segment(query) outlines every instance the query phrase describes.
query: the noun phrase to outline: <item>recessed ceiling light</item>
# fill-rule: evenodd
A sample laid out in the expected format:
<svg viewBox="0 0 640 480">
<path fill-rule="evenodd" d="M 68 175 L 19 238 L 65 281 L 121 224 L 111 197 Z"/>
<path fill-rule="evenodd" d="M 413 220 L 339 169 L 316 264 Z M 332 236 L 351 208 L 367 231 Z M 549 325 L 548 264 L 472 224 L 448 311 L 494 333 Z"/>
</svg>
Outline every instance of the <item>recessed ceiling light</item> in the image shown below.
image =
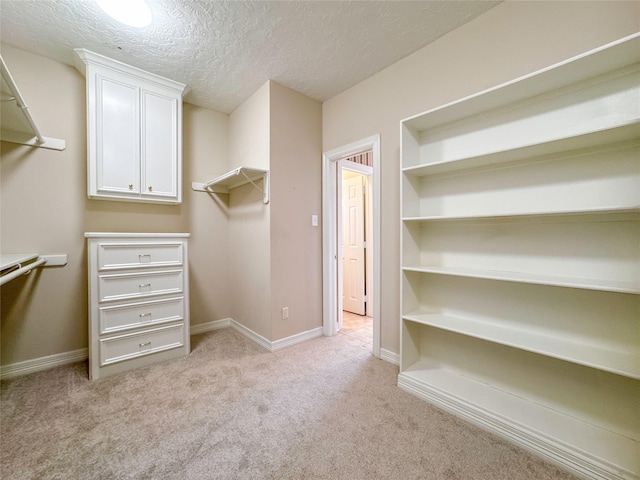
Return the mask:
<svg viewBox="0 0 640 480">
<path fill-rule="evenodd" d="M 113 18 L 118 21 L 129 26 L 137 27 L 141 28 L 149 25 L 152 19 L 151 10 L 144 0 L 96 0 L 97 4 L 108 14 Z"/>
</svg>

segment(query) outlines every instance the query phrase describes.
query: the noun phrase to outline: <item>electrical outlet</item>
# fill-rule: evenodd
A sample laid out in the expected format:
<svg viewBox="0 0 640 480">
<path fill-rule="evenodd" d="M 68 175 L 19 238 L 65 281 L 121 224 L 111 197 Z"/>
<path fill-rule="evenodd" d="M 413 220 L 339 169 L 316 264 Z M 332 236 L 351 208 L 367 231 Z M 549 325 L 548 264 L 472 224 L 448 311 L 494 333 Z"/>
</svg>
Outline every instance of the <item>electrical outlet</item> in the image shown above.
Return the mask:
<svg viewBox="0 0 640 480">
<path fill-rule="evenodd" d="M 289 308 L 287 307 L 283 307 L 282 310 L 282 319 L 285 320 L 289 318 Z"/>
</svg>

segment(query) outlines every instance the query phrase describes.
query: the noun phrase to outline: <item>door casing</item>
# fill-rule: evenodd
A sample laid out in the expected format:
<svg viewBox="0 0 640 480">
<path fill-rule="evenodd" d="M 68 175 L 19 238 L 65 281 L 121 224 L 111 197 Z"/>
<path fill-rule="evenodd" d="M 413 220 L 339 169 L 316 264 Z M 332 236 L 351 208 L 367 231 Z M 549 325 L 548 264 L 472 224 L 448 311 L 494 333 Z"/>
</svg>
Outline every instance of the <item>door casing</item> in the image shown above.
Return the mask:
<svg viewBox="0 0 640 480">
<path fill-rule="evenodd" d="M 338 277 L 338 244 L 337 191 L 338 183 L 336 162 L 349 156 L 372 150 L 372 177 L 373 261 L 373 355 L 379 358 L 380 352 L 380 219 L 380 135 L 377 134 L 323 153 L 322 173 L 323 177 L 322 193 L 323 201 L 322 225 L 323 235 L 323 335 L 328 336 L 336 335 L 338 328 L 339 303 Z"/>
</svg>

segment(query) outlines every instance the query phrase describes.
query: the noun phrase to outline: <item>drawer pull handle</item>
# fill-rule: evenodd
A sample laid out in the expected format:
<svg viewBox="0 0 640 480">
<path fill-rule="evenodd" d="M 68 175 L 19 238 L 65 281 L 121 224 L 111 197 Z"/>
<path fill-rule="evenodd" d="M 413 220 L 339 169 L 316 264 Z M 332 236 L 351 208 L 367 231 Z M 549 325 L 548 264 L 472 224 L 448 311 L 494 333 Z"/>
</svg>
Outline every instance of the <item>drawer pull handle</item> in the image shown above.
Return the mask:
<svg viewBox="0 0 640 480">
<path fill-rule="evenodd" d="M 147 312 L 149 313 L 143 313 L 139 314 L 139 317 L 143 318 L 144 317 L 149 316 L 147 317 L 151 317 L 151 312 Z"/>
<path fill-rule="evenodd" d="M 145 343 L 141 343 L 138 345 L 142 348 L 146 346 L 150 346 L 151 345 L 151 341 L 149 341 Z"/>
<path fill-rule="evenodd" d="M 150 283 L 146 283 L 144 284 L 139 284 L 139 288 L 141 288 L 150 287 L 151 285 Z"/>
<path fill-rule="evenodd" d="M 150 260 L 151 255 L 149 254 L 140 254 L 138 255 L 140 262 L 141 260 L 146 258 Z"/>
</svg>

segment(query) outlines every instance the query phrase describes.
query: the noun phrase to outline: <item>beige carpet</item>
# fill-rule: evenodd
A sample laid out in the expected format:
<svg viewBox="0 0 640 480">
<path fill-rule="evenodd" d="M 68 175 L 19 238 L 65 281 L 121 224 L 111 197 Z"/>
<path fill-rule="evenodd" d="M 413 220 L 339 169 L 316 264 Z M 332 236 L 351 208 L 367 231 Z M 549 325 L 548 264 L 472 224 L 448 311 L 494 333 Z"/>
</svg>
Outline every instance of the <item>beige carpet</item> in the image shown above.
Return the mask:
<svg viewBox="0 0 640 480">
<path fill-rule="evenodd" d="M 397 367 L 371 356 L 369 346 L 346 334 L 320 338 L 274 353 L 268 353 L 230 328 L 192 337 L 192 352 L 189 357 L 89 382 L 84 362 L 5 381 L 1 384 L 1 476 L 2 480 L 39 479 L 483 479 L 568 479 L 573 477 L 523 451 L 396 388 Z"/>
</svg>

